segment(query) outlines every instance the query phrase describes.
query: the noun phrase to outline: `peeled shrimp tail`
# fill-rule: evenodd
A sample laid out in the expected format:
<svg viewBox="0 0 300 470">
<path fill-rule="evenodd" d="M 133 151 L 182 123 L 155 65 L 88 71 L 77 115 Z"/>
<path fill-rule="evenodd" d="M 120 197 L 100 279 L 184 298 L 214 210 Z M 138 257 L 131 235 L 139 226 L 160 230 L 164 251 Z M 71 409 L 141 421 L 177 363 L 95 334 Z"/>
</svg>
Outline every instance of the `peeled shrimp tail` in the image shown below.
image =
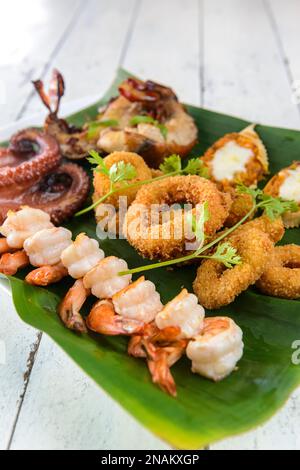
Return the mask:
<svg viewBox="0 0 300 470">
<path fill-rule="evenodd" d="M 13 251 L 9 245 L 8 244 L 6 238 L 0 238 L 0 255 L 1 255 L 5 253 L 9 253 L 7 252 Z"/>
<path fill-rule="evenodd" d="M 18 251 L 14 253 L 6 253 L 1 256 L 0 261 L 0 273 L 2 273 L 6 275 L 15 275 L 19 269 L 21 269 L 25 267 L 29 264 L 29 259 L 27 255 L 23 249 L 22 251 Z"/>
<path fill-rule="evenodd" d="M 106 335 L 130 335 L 141 330 L 144 324 L 136 320 L 131 319 L 127 319 L 121 316 L 116 314 L 113 304 L 110 300 L 100 300 L 95 303 L 88 316 L 86 320 L 88 328 L 98 333 Z"/>
<path fill-rule="evenodd" d="M 32 271 L 27 275 L 25 279 L 27 283 L 38 286 L 47 286 L 54 283 L 58 282 L 69 274 L 67 270 L 61 263 L 54 265 L 49 265 L 43 266 Z"/>
<path fill-rule="evenodd" d="M 62 321 L 66 327 L 75 331 L 82 333 L 87 331 L 84 319 L 83 318 L 80 313 L 80 309 L 81 309 L 89 294 L 90 294 L 90 290 L 85 288 L 81 279 L 78 279 L 74 284 L 69 290 L 64 298 L 58 307 L 58 313 Z"/>
</svg>

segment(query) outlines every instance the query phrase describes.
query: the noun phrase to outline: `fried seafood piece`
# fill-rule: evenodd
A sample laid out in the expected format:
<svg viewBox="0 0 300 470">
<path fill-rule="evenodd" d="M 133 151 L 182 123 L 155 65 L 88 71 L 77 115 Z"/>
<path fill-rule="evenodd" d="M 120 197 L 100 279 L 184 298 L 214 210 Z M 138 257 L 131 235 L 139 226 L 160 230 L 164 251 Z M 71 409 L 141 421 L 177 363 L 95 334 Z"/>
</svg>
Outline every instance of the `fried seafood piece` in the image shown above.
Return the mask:
<svg viewBox="0 0 300 470">
<path fill-rule="evenodd" d="M 61 261 L 70 276 L 76 279 L 82 278 L 102 260 L 105 255 L 102 249 L 100 249 L 99 244 L 96 240 L 89 237 L 84 233 L 80 233 L 76 238 L 74 242 L 62 251 L 61 256 Z"/>
<path fill-rule="evenodd" d="M 275 247 L 273 252 L 270 257 L 268 264 L 261 277 L 256 283 L 256 285 L 260 291 L 268 295 L 288 299 L 296 299 L 300 298 L 300 246 L 293 244 Z"/>
<path fill-rule="evenodd" d="M 162 310 L 163 306 L 160 300 L 160 296 L 156 289 L 155 284 L 149 280 L 145 280 L 145 276 L 141 276 L 139 279 L 116 293 L 112 297 L 112 301 L 116 312 L 125 318 L 131 319 L 146 323 L 153 321 L 157 313 Z"/>
<path fill-rule="evenodd" d="M 216 309 L 229 304 L 242 292 L 257 281 L 263 273 L 268 263 L 269 258 L 273 251 L 273 243 L 268 235 L 260 230 L 251 227 L 230 235 L 227 239 L 236 250 L 241 259 L 241 263 L 231 268 L 226 268 L 222 263 L 212 259 L 208 259 L 203 262 L 198 269 L 196 278 L 193 284 L 194 291 L 198 297 L 199 301 L 205 308 L 212 309 Z"/>
<path fill-rule="evenodd" d="M 52 228 L 41 230 L 25 240 L 24 244 L 24 248 L 30 260 L 30 264 L 37 267 L 40 267 L 48 265 L 55 265 L 60 262 L 61 253 L 72 243 L 72 234 L 68 229 L 61 227 L 56 227 Z"/>
<path fill-rule="evenodd" d="M 229 211 L 229 214 L 224 223 L 224 227 L 232 227 L 237 223 L 252 209 L 253 205 L 253 199 L 251 195 L 244 193 L 238 193 L 236 189 L 232 187 L 227 187 L 225 192 L 229 193 L 232 199 L 232 204 Z"/>
<path fill-rule="evenodd" d="M 109 256 L 98 262 L 96 266 L 83 277 L 84 288 L 91 289 L 92 294 L 100 299 L 109 299 L 120 290 L 125 288 L 129 285 L 132 276 L 130 275 L 119 276 L 119 272 L 128 270 L 128 266 L 125 260 L 113 256 Z"/>
<path fill-rule="evenodd" d="M 255 125 L 251 125 L 239 132 L 227 134 L 218 140 L 207 150 L 202 158 L 203 162 L 207 165 L 212 180 L 216 182 L 219 186 L 225 188 L 229 186 L 233 186 L 238 182 L 242 182 L 247 186 L 256 185 L 268 172 L 268 160 L 266 148 L 258 135 L 254 129 Z"/>
<path fill-rule="evenodd" d="M 243 334 L 239 326 L 229 317 L 208 317 L 204 319 L 204 326 L 200 334 L 192 339 L 189 343 L 186 350 L 187 357 L 192 361 L 192 372 L 196 373 L 214 381 L 220 381 L 230 374 L 236 367 L 237 362 L 242 358 L 244 345 L 242 340 Z"/>
<path fill-rule="evenodd" d="M 3 224 L 0 228 L 0 232 L 6 239 L 7 244 L 9 248 L 22 249 L 26 239 L 43 229 L 48 229 L 54 227 L 50 220 L 50 216 L 42 210 L 24 206 L 23 208 L 17 211 L 9 211 Z"/>
<path fill-rule="evenodd" d="M 118 152 L 114 152 L 104 158 L 104 162 L 107 168 L 110 168 L 120 162 L 124 162 L 126 164 L 130 164 L 136 169 L 136 176 L 130 181 L 130 185 L 140 181 L 151 180 L 152 178 L 152 172 L 145 162 L 142 157 L 135 153 L 122 151 Z M 95 215 L 96 213 L 96 221 L 101 222 L 104 217 L 109 219 L 111 205 L 115 207 L 117 212 L 112 213 L 112 216 L 117 216 L 116 225 L 117 231 L 120 232 L 118 214 L 120 197 L 123 196 L 127 198 L 127 205 L 129 206 L 134 200 L 139 188 L 128 188 L 124 187 L 124 184 L 120 183 L 122 189 L 116 193 L 108 197 L 103 204 L 99 204 L 96 208 Z M 96 171 L 95 170 L 93 183 L 94 187 L 93 201 L 95 202 L 110 191 L 110 181 L 108 176 Z M 117 182 L 115 186 L 117 188 Z"/>
<path fill-rule="evenodd" d="M 180 332 L 178 338 L 190 338 L 197 335 L 202 330 L 205 313 L 204 308 L 198 304 L 198 298 L 193 294 L 191 294 L 184 288 L 177 296 L 167 303 L 161 311 L 156 315 L 155 320 L 157 327 L 161 330 L 168 327 L 176 327 L 180 328 Z"/>
<path fill-rule="evenodd" d="M 294 200 L 298 205 L 299 210 L 295 212 L 285 212 L 282 216 L 285 227 L 290 228 L 299 227 L 300 223 L 300 162 L 296 161 L 291 165 L 283 169 L 278 173 L 272 177 L 264 188 L 264 192 L 274 197 L 280 197 L 284 200 Z"/>
<path fill-rule="evenodd" d="M 177 257 L 186 252 L 186 240 L 190 235 L 186 217 L 189 212 L 196 213 L 196 205 L 206 202 L 210 216 L 205 225 L 205 234 L 210 237 L 222 226 L 228 215 L 231 202 L 230 195 L 220 192 L 214 183 L 204 178 L 194 175 L 170 177 L 148 184 L 140 189 L 133 203 L 129 208 L 125 218 L 123 229 L 129 242 L 142 256 L 152 259 L 168 259 Z M 193 208 L 185 212 L 180 205 L 188 202 Z M 176 207 L 171 206 L 176 203 Z"/>
<path fill-rule="evenodd" d="M 197 128 L 193 119 L 187 112 L 183 105 L 179 102 L 174 92 L 169 88 L 148 80 L 144 82 L 140 80 L 129 78 L 122 83 L 119 88 L 120 95 L 109 103 L 103 113 L 99 115 L 99 120 L 114 120 L 118 122 L 116 126 L 100 130 L 97 146 L 108 153 L 121 150 L 139 153 L 151 167 L 157 168 L 164 158 L 173 153 L 183 156 L 187 155 L 197 141 Z M 153 120 L 143 121 L 132 124 L 132 118 L 143 115 Z"/>
</svg>

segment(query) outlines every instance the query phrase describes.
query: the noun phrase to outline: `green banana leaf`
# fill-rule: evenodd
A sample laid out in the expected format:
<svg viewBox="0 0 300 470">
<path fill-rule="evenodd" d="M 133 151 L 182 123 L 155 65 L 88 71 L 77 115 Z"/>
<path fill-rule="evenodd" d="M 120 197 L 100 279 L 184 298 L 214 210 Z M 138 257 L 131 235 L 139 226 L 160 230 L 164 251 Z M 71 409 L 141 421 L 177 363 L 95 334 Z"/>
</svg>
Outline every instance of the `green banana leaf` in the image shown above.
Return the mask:
<svg viewBox="0 0 300 470">
<path fill-rule="evenodd" d="M 46 333 L 100 386 L 146 427 L 176 448 L 200 448 L 217 440 L 249 430 L 272 416 L 284 403 L 292 392 L 300 383 L 300 367 L 292 364 L 292 343 L 300 337 L 300 321 L 299 302 L 266 297 L 253 288 L 238 297 L 236 301 L 227 307 L 216 311 L 208 311 L 207 315 L 227 315 L 232 317 L 243 330 L 245 346 L 244 355 L 236 371 L 220 383 L 214 383 L 191 373 L 189 360 L 184 358 L 172 368 L 177 386 L 178 395 L 176 399 L 165 394 L 152 383 L 145 362 L 129 357 L 126 353 L 127 339 L 120 337 L 107 337 L 90 333 L 80 336 L 66 329 L 61 323 L 56 314 L 57 303 L 70 285 L 65 281 L 48 289 L 35 287 L 25 284 L 22 280 L 26 272 L 17 277 L 11 277 L 10 282 L 15 306 L 19 315 L 25 322 Z M 258 126 L 258 130 L 269 152 L 272 174 L 300 157 L 300 131 Z M 199 128 L 200 141 L 192 155 L 199 155 L 218 138 L 226 133 L 240 130 L 249 123 L 236 118 L 187 105 L 188 110 L 194 118 Z M 183 285 L 192 292 L 192 282 L 195 276 L 195 267 L 189 266 L 171 271 L 161 269 L 147 272 L 147 277 L 155 283 L 164 303 L 176 295 Z M 131 268 L 145 263 L 125 240 L 104 240 L 101 245 L 107 255 L 113 254 L 125 258 Z M 129 75 L 125 70 L 119 70 L 115 81 L 105 97 L 94 105 L 70 117 L 70 121 L 79 125 L 88 117 L 94 118 L 99 105 L 116 94 L 118 83 Z M 83 231 L 95 238 L 95 225 L 93 213 L 72 220 L 67 226 L 75 235 Z M 300 243 L 299 229 L 288 230 L 283 242 Z M 91 303 L 84 308 L 86 314 Z"/>
</svg>

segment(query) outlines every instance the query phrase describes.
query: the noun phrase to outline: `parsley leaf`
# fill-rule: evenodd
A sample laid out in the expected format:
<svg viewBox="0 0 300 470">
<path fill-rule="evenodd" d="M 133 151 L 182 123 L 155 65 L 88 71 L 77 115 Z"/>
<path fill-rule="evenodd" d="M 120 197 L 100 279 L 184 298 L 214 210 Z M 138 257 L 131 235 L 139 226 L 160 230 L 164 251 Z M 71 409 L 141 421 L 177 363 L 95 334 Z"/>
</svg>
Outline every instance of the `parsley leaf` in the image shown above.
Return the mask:
<svg viewBox="0 0 300 470">
<path fill-rule="evenodd" d="M 203 162 L 200 158 L 193 158 L 189 160 L 188 161 L 186 166 L 183 170 L 183 174 L 197 175 L 205 178 L 209 178 L 209 173 Z"/>
<path fill-rule="evenodd" d="M 241 264 L 242 261 L 240 256 L 238 254 L 237 256 L 237 251 L 229 242 L 226 242 L 219 244 L 215 252 L 210 258 L 220 262 L 224 264 L 227 268 L 231 268 L 235 265 Z"/>
<path fill-rule="evenodd" d="M 202 204 L 198 204 L 196 210 L 196 215 L 191 212 L 187 213 L 187 221 L 190 225 L 191 229 L 194 234 L 199 245 L 198 249 L 202 247 L 205 240 L 205 232 L 204 230 L 205 222 L 209 221 L 210 215 L 207 201 Z"/>
<path fill-rule="evenodd" d="M 118 126 L 119 122 L 115 119 L 106 119 L 108 120 L 96 121 L 91 121 L 87 123 L 87 130 L 88 128 L 87 137 L 89 139 L 91 139 L 97 136 L 99 128 L 104 127 L 109 127 Z"/>
<path fill-rule="evenodd" d="M 125 163 L 124 161 L 120 161 L 118 162 L 113 164 L 109 170 L 109 176 L 111 183 L 124 182 L 125 184 L 129 181 L 136 177 L 137 171 L 136 173 L 136 168 L 130 163 Z"/>
<path fill-rule="evenodd" d="M 89 153 L 90 157 L 87 157 L 87 159 L 91 164 L 96 166 L 96 169 L 95 167 L 94 171 L 102 173 L 107 176 L 109 176 L 109 170 L 106 166 L 104 160 L 99 154 L 97 151 L 93 150 L 92 149 Z"/>
<path fill-rule="evenodd" d="M 167 157 L 165 158 L 163 162 L 159 167 L 160 170 L 165 174 L 171 173 L 174 172 L 180 172 L 182 168 L 182 164 L 181 159 L 179 155 L 174 154 Z"/>
</svg>

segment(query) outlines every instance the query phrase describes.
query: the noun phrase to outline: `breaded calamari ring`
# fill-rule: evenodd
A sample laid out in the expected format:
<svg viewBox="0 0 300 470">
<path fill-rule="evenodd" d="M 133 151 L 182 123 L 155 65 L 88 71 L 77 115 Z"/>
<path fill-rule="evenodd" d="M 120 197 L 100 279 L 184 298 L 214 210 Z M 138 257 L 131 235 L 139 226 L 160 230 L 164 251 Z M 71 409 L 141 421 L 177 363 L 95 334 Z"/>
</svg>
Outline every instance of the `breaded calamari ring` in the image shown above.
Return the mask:
<svg viewBox="0 0 300 470">
<path fill-rule="evenodd" d="M 117 232 L 119 232 L 119 218 L 118 214 L 119 204 L 119 196 L 127 196 L 127 204 L 130 205 L 133 201 L 139 188 L 127 188 L 125 187 L 116 193 L 108 197 L 103 204 L 100 204 L 96 207 L 95 212 L 96 221 L 101 222 L 104 217 L 110 221 L 115 220 Z M 130 152 L 121 151 L 117 152 L 114 152 L 104 158 L 104 162 L 107 167 L 110 168 L 121 161 L 127 164 L 129 163 L 135 167 L 136 171 L 136 177 L 129 182 L 132 183 L 152 179 L 152 171 L 145 162 L 143 158 L 137 154 Z M 93 183 L 95 191 L 93 195 L 93 202 L 95 202 L 110 191 L 110 180 L 105 174 L 95 171 Z M 111 205 L 117 209 L 116 213 L 111 214 Z"/>
<path fill-rule="evenodd" d="M 232 199 L 232 204 L 230 208 L 229 214 L 227 218 L 224 223 L 224 227 L 232 227 L 238 222 L 252 209 L 253 205 L 253 199 L 251 195 L 244 193 L 239 193 L 235 188 L 231 187 L 231 188 L 225 191 L 231 195 Z"/>
<path fill-rule="evenodd" d="M 299 210 L 295 212 L 288 212 L 284 213 L 282 217 L 285 227 L 290 228 L 299 227 L 300 223 L 300 160 L 285 168 L 271 178 L 265 187 L 264 190 L 265 193 L 275 197 L 280 197 L 285 200 L 294 200 L 297 202 Z"/>
<path fill-rule="evenodd" d="M 254 129 L 255 125 L 250 125 L 239 132 L 227 134 L 215 142 L 205 153 L 202 159 L 209 171 L 211 179 L 224 189 L 229 186 L 235 186 L 236 182 L 241 182 L 247 186 L 256 185 L 268 172 L 268 159 L 266 149 L 261 139 Z"/>
<path fill-rule="evenodd" d="M 300 298 L 300 245 L 290 244 L 288 245 L 275 247 L 268 264 L 262 276 L 256 283 L 256 285 L 260 291 L 268 295 L 288 299 L 296 299 Z"/>
<path fill-rule="evenodd" d="M 210 218 L 205 224 L 205 232 L 208 237 L 212 235 L 221 228 L 227 216 L 231 202 L 230 195 L 220 192 L 214 183 L 197 175 L 189 175 L 187 176 L 175 176 L 151 183 L 141 188 L 138 192 L 135 200 L 127 212 L 123 228 L 129 242 L 142 256 L 149 258 L 168 259 L 180 256 L 186 252 L 186 212 L 181 208 L 170 210 L 172 204 L 190 203 L 194 208 L 197 204 L 207 202 Z M 163 205 L 167 205 L 164 210 L 162 210 Z"/>
<path fill-rule="evenodd" d="M 211 259 L 205 260 L 198 269 L 196 278 L 193 284 L 194 291 L 198 298 L 200 304 L 209 309 L 216 309 L 229 304 L 242 292 L 257 281 L 265 270 L 270 256 L 273 250 L 273 244 L 269 236 L 260 230 L 253 228 L 249 228 L 233 235 L 228 238 L 232 246 L 237 249 L 237 254 L 241 257 L 242 263 L 230 269 L 225 267 L 222 263 Z"/>
</svg>

